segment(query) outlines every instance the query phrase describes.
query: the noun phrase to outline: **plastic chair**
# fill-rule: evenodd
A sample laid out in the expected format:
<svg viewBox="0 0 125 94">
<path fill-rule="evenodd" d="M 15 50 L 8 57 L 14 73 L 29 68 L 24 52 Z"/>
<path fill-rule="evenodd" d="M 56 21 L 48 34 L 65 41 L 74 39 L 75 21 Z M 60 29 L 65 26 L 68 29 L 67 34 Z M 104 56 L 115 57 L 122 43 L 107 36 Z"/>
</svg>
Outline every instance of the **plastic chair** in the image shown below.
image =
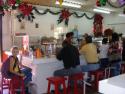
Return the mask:
<svg viewBox="0 0 125 94">
<path fill-rule="evenodd" d="M 68 77 L 68 94 L 70 94 L 69 90 L 70 91 L 71 91 L 70 82 L 71 81 L 73 81 L 74 90 L 73 88 L 74 91 L 74 94 L 79 94 L 78 89 L 78 81 L 83 81 L 83 78 L 84 74 L 82 73 L 77 73 L 75 74 L 74 74 Z M 82 85 L 82 87 L 83 87 L 83 86 Z"/>
<path fill-rule="evenodd" d="M 16 76 L 12 78 L 10 82 L 10 91 L 12 94 L 16 94 L 17 90 L 18 92 L 19 90 L 20 94 L 25 94 L 25 90 L 24 81 L 22 77 Z"/>
<path fill-rule="evenodd" d="M 95 89 L 97 92 L 98 90 L 99 80 L 103 78 L 104 78 L 104 70 L 98 70 L 89 72 L 91 74 L 89 75 L 94 75 L 95 78 L 92 85 Z"/>
<path fill-rule="evenodd" d="M 64 88 L 63 94 L 67 94 L 66 89 L 65 80 L 67 79 L 63 77 L 49 77 L 48 79 L 47 77 L 48 83 L 48 87 L 47 94 L 50 94 L 50 88 L 52 83 L 55 87 L 55 94 L 59 94 L 59 88 L 58 87 L 62 85 L 63 85 L 63 90 Z"/>
<path fill-rule="evenodd" d="M 2 76 L 1 81 L 1 94 L 3 94 L 4 89 L 8 89 L 9 93 L 10 94 L 10 80 L 12 79 L 7 79 Z"/>
</svg>

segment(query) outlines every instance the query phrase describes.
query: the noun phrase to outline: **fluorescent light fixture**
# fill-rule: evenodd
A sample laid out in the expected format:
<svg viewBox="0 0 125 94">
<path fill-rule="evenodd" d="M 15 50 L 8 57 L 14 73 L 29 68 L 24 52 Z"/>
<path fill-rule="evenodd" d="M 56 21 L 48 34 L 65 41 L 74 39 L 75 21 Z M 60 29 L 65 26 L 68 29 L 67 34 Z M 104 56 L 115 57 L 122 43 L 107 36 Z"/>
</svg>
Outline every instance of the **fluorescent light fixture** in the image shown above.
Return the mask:
<svg viewBox="0 0 125 94">
<path fill-rule="evenodd" d="M 112 13 L 110 11 L 101 9 L 96 8 L 92 10 L 95 12 L 97 12 L 109 14 Z"/>
<path fill-rule="evenodd" d="M 116 10 L 110 8 L 104 7 L 94 7 L 97 9 L 104 10 L 112 12 Z"/>
<path fill-rule="evenodd" d="M 118 14 L 118 16 L 123 17 L 125 17 L 125 14 Z"/>
<path fill-rule="evenodd" d="M 73 1 L 70 1 L 64 0 L 62 4 L 64 6 L 74 7 L 77 8 L 81 8 L 82 3 Z M 59 5 L 59 3 L 60 2 L 56 1 L 56 4 Z"/>
</svg>

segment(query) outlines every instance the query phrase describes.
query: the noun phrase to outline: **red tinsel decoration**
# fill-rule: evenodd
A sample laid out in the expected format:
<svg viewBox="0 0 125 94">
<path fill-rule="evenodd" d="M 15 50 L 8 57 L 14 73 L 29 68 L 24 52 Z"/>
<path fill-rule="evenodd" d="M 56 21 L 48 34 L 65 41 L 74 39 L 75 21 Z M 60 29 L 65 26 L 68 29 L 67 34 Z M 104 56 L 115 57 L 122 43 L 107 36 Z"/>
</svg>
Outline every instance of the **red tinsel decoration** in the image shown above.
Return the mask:
<svg viewBox="0 0 125 94">
<path fill-rule="evenodd" d="M 16 0 L 9 0 L 7 1 L 9 5 L 15 5 L 16 4 Z"/>
<path fill-rule="evenodd" d="M 32 5 L 27 5 L 26 3 L 22 3 L 21 5 L 20 3 L 19 10 L 25 15 L 23 16 L 28 16 L 32 11 L 32 7 L 33 9 Z"/>
<path fill-rule="evenodd" d="M 94 21 L 93 25 L 94 23 L 94 30 L 93 31 L 95 36 L 97 37 L 102 36 L 103 28 L 102 23 L 103 17 L 99 14 L 95 14 Z"/>
</svg>

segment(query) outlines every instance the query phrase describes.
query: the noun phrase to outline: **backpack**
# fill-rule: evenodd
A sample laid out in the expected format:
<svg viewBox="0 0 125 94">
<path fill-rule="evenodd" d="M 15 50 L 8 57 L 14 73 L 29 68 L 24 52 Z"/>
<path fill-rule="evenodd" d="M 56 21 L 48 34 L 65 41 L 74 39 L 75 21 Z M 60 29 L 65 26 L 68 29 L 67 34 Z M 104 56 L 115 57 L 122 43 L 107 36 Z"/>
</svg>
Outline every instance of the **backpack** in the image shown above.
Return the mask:
<svg viewBox="0 0 125 94">
<path fill-rule="evenodd" d="M 3 77 L 7 78 L 11 78 L 15 75 L 9 71 L 10 67 L 10 58 L 14 57 L 12 56 L 8 56 L 10 57 L 6 59 L 3 63 L 1 69 L 1 73 Z M 14 64 L 13 69 L 16 67 L 16 63 L 18 59 L 19 58 L 15 59 L 15 63 Z"/>
</svg>

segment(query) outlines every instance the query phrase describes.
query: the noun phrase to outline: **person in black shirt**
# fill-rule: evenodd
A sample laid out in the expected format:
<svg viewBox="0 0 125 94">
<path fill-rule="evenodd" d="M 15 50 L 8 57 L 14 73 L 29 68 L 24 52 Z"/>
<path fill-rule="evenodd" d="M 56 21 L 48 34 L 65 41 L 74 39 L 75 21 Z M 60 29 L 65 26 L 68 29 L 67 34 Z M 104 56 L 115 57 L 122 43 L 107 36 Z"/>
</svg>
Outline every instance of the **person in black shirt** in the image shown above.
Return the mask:
<svg viewBox="0 0 125 94">
<path fill-rule="evenodd" d="M 59 70 L 57 70 L 54 72 L 54 76 L 67 76 L 77 73 L 81 72 L 80 64 L 79 53 L 78 49 L 74 46 L 73 46 L 71 42 L 72 42 L 71 39 L 72 41 L 73 32 L 68 33 L 66 34 L 66 38 L 63 42 L 62 45 L 63 47 L 59 53 L 58 52 L 57 58 L 58 60 L 62 60 L 63 62 L 64 68 Z"/>
</svg>

